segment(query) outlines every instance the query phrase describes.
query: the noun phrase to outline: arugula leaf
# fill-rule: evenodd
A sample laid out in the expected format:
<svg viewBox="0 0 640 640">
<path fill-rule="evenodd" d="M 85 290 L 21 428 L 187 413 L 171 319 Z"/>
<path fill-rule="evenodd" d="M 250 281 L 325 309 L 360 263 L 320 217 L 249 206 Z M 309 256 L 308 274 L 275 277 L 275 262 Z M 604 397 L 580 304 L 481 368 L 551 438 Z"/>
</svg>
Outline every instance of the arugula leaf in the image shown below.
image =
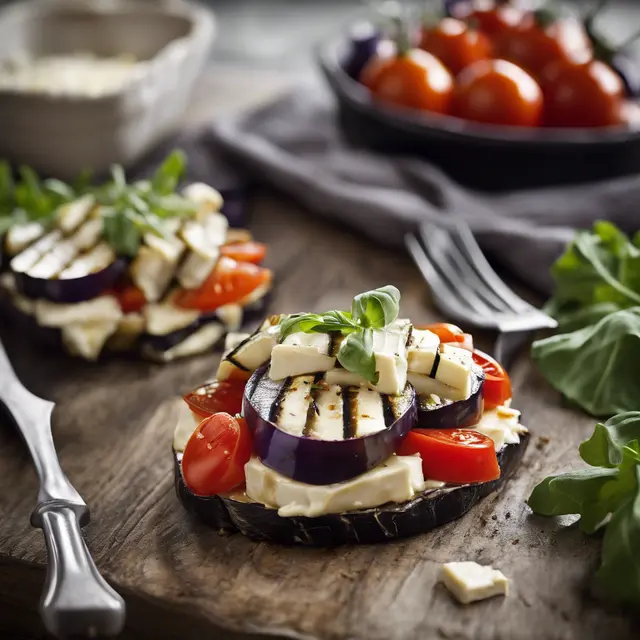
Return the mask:
<svg viewBox="0 0 640 640">
<path fill-rule="evenodd" d="M 179 150 L 174 150 L 164 161 L 152 176 L 151 181 L 152 190 L 159 195 L 167 195 L 175 192 L 186 170 L 186 157 L 183 151 Z"/>
<path fill-rule="evenodd" d="M 105 239 L 116 253 L 123 256 L 133 257 L 137 254 L 141 241 L 142 234 L 131 213 L 119 213 L 114 211 L 109 214 L 103 214 L 103 235 Z"/>
<path fill-rule="evenodd" d="M 540 370 L 551 384 L 568 398 L 593 415 L 608 416 L 637 409 L 640 392 L 640 307 L 621 310 L 606 316 L 596 324 L 573 332 L 554 336 L 534 342 L 531 352 Z"/>
<path fill-rule="evenodd" d="M 360 294 L 355 297 L 352 303 L 352 315 L 358 324 L 364 327 L 378 328 L 382 328 L 390 324 L 397 318 L 399 311 L 400 292 L 395 286 L 387 285 L 387 286 Z"/>
<path fill-rule="evenodd" d="M 640 443 L 640 411 L 631 411 L 614 416 L 604 424 L 597 424 L 592 437 L 580 444 L 579 451 L 582 459 L 590 465 L 611 468 L 615 467 L 621 464 L 623 460 L 623 448 L 635 441 Z"/>
<path fill-rule="evenodd" d="M 376 360 L 373 351 L 373 334 L 372 329 L 368 329 L 348 334 L 341 344 L 337 357 L 338 360 L 343 367 L 348 370 L 360 374 L 367 380 L 373 384 L 377 384 L 380 375 L 376 372 Z"/>
<path fill-rule="evenodd" d="M 640 546 L 640 466 L 635 466 L 635 490 L 613 515 L 607 526 L 603 542 L 602 563 L 596 575 L 597 580 L 611 598 L 623 603 L 629 603 L 637 605 L 640 601 L 640 557 L 638 553 Z"/>
</svg>

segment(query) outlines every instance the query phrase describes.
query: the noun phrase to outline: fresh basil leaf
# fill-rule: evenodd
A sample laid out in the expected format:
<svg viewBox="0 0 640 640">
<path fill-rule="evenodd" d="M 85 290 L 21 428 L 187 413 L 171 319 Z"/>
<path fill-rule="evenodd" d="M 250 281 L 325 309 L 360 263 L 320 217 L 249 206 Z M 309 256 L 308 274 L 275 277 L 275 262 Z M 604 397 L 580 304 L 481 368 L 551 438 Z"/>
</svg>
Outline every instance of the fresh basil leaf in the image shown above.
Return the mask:
<svg viewBox="0 0 640 640">
<path fill-rule="evenodd" d="M 592 436 L 581 444 L 579 449 L 582 459 L 590 465 L 595 466 L 612 468 L 621 464 L 623 460 L 623 451 L 624 447 L 635 441 L 640 443 L 640 411 L 631 411 L 614 416 L 604 424 L 597 424 Z"/>
<path fill-rule="evenodd" d="M 337 355 L 337 358 L 341 365 L 347 370 L 360 375 L 373 384 L 377 384 L 380 375 L 376 372 L 376 362 L 373 350 L 373 335 L 371 329 L 363 329 L 363 330 L 351 333 L 346 336 L 342 342 Z"/>
<path fill-rule="evenodd" d="M 294 314 L 285 318 L 280 321 L 280 339 L 283 340 L 288 336 L 297 332 L 310 332 L 318 325 L 322 323 L 322 316 L 318 314 Z"/>
<path fill-rule="evenodd" d="M 174 150 L 164 161 L 154 174 L 151 180 L 152 190 L 160 195 L 166 195 L 175 192 L 176 189 L 186 170 L 186 157 L 183 151 L 179 150 Z"/>
<path fill-rule="evenodd" d="M 14 224 L 13 216 L 2 216 L 0 219 L 0 237 Z"/>
<path fill-rule="evenodd" d="M 131 215 L 122 214 L 115 211 L 108 215 L 103 215 L 103 235 L 105 239 L 114 251 L 121 256 L 135 257 L 140 246 L 142 234 L 135 221 Z"/>
<path fill-rule="evenodd" d="M 89 169 L 84 169 L 78 176 L 74 182 L 72 186 L 73 189 L 76 194 L 81 195 L 88 191 L 91 187 L 93 175 L 92 171 Z"/>
<path fill-rule="evenodd" d="M 640 557 L 638 553 L 640 546 L 640 466 L 636 465 L 635 470 L 635 477 L 636 483 L 635 490 L 620 507 L 616 510 L 607 526 L 603 542 L 602 563 L 596 575 L 598 582 L 606 592 L 608 596 L 622 603 L 629 603 L 637 605 L 640 601 Z"/>
<path fill-rule="evenodd" d="M 531 352 L 540 370 L 554 387 L 585 410 L 595 416 L 609 416 L 637 409 L 640 393 L 640 308 L 636 307 L 615 312 L 606 316 L 596 324 L 570 333 L 556 335 L 534 342 Z"/>
<path fill-rule="evenodd" d="M 394 286 L 389 285 L 357 295 L 352 302 L 352 315 L 356 322 L 363 327 L 380 329 L 390 324 L 398 317 L 399 309 L 400 291 Z"/>
<path fill-rule="evenodd" d="M 554 317 L 558 322 L 558 327 L 557 331 L 560 333 L 569 333 L 597 323 L 603 318 L 610 314 L 623 309 L 619 304 L 611 302 L 603 302 L 596 304 L 579 308 L 572 306 L 561 308 L 555 308 L 551 306 L 545 307 L 545 311 Z"/>
<path fill-rule="evenodd" d="M 58 197 L 61 203 L 72 201 L 76 196 L 75 192 L 71 186 L 57 179 L 48 179 L 44 181 L 43 185 L 46 190 Z"/>
<path fill-rule="evenodd" d="M 126 179 L 124 170 L 121 165 L 113 165 L 111 168 L 112 184 L 114 191 L 116 195 L 120 195 L 124 193 L 127 187 Z"/>
</svg>

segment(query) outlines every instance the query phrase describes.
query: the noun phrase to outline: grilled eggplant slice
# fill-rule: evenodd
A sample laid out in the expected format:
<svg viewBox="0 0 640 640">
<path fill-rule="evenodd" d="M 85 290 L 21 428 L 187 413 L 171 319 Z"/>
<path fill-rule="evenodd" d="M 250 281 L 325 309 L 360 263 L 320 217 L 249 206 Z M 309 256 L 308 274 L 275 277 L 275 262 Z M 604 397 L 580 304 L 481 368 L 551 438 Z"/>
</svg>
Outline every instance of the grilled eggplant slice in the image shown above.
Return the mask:
<svg viewBox="0 0 640 640">
<path fill-rule="evenodd" d="M 313 517 L 281 517 L 277 510 L 252 501 L 242 493 L 220 496 L 203 497 L 193 494 L 184 483 L 180 463 L 182 454 L 174 453 L 175 488 L 178 497 L 186 509 L 208 525 L 222 533 L 240 532 L 255 540 L 275 543 L 325 547 L 356 543 L 365 544 L 384 542 L 420 534 L 459 518 L 472 508 L 478 501 L 492 492 L 501 489 L 521 462 L 530 438 L 529 434 L 522 434 L 520 443 L 507 445 L 497 454 L 502 473 L 500 478 L 487 484 L 447 485 L 439 489 L 431 489 L 410 501 L 402 504 L 389 504 L 370 509 Z"/>
</svg>

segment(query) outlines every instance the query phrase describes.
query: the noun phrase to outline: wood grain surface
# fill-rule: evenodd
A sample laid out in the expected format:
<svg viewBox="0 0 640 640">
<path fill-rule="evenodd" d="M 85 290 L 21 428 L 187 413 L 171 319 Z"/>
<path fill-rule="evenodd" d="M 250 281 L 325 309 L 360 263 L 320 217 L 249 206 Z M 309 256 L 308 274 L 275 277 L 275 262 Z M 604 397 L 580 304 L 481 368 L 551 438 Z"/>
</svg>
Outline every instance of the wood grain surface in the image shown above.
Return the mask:
<svg viewBox="0 0 640 640">
<path fill-rule="evenodd" d="M 321 550 L 260 545 L 238 535 L 223 537 L 187 517 L 174 495 L 171 448 L 177 396 L 213 374 L 218 356 L 204 356 L 166 367 L 117 359 L 93 365 L 38 350 L 18 328 L 0 324 L 0 332 L 20 376 L 32 391 L 57 403 L 53 430 L 63 467 L 92 509 L 92 521 L 86 530 L 88 544 L 105 576 L 126 596 L 130 611 L 125 638 L 236 638 L 255 633 L 297 638 L 399 640 L 438 638 L 487 640 L 597 638 L 617 639 L 639 637 L 631 616 L 601 606 L 590 594 L 590 578 L 597 565 L 601 541 L 583 536 L 574 525 L 532 516 L 523 502 L 536 482 L 549 473 L 577 463 L 577 444 L 591 432 L 593 420 L 562 407 L 558 399 L 524 357 L 514 371 L 516 404 L 534 435 L 523 465 L 502 494 L 489 496 L 462 519 L 417 538 L 390 544 Z M 437 318 L 416 270 L 406 256 L 372 247 L 352 233 L 324 224 L 278 196 L 264 195 L 254 203 L 252 224 L 256 237 L 271 244 L 268 264 L 275 270 L 277 286 L 271 309 L 284 312 L 346 307 L 354 293 L 391 282 L 403 292 L 402 313 L 418 322 Z M 36 479 L 20 441 L 3 420 L 0 437 L 0 638 L 34 637 L 41 631 L 35 610 L 42 585 L 46 556 L 41 533 L 29 527 L 29 515 L 36 496 Z M 466 559 L 493 564 L 512 579 L 512 595 L 464 608 L 456 605 L 435 579 L 440 562 Z"/>
</svg>

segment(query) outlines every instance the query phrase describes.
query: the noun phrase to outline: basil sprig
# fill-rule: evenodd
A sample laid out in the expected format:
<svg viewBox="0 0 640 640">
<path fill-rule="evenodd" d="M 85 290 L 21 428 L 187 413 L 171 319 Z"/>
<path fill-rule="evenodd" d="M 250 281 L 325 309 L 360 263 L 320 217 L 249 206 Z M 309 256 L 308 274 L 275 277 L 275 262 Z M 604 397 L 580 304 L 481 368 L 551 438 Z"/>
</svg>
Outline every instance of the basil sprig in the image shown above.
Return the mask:
<svg viewBox="0 0 640 640">
<path fill-rule="evenodd" d="M 319 314 L 294 314 L 283 319 L 280 324 L 281 340 L 295 332 L 314 333 L 327 333 L 338 332 L 345 336 L 338 351 L 337 359 L 344 368 L 360 375 L 373 384 L 378 382 L 379 375 L 376 371 L 376 364 L 373 349 L 373 330 L 382 329 L 390 324 L 398 317 L 400 296 L 399 290 L 391 284 L 383 287 L 357 295 L 353 300 L 351 312 L 335 310 Z"/>
<path fill-rule="evenodd" d="M 527 502 L 535 513 L 545 516 L 579 514 L 581 531 L 591 534 L 605 527 L 601 565 L 596 575 L 599 585 L 610 598 L 619 602 L 635 605 L 640 604 L 640 563 L 637 559 L 637 551 L 640 546 L 640 411 L 620 414 L 596 426 L 592 437 L 580 445 L 580 456 L 590 467 L 547 478 L 536 486 Z"/>
</svg>

